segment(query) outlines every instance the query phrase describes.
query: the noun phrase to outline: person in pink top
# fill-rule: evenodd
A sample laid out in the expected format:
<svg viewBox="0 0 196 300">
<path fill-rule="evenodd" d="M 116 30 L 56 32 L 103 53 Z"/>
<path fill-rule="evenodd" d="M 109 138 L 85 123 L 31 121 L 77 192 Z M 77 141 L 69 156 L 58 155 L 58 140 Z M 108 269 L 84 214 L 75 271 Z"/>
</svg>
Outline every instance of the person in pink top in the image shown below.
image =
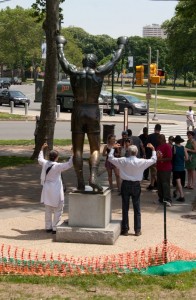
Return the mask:
<svg viewBox="0 0 196 300">
<path fill-rule="evenodd" d="M 167 206 L 171 206 L 172 204 L 170 186 L 171 175 L 172 169 L 172 150 L 171 146 L 167 143 L 166 142 L 165 135 L 161 134 L 159 135 L 158 142 L 159 144 L 157 148 L 157 186 L 158 190 L 159 202 L 161 203 L 165 202 Z"/>
</svg>

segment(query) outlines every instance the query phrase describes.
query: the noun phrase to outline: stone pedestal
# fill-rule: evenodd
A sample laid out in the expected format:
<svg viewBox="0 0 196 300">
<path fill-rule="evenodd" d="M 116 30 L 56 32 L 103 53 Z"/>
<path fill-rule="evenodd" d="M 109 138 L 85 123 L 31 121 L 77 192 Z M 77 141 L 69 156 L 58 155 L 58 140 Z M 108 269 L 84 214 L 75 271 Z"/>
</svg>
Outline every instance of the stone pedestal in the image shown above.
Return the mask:
<svg viewBox="0 0 196 300">
<path fill-rule="evenodd" d="M 100 228 L 104 228 L 110 223 L 111 217 L 111 192 L 108 188 L 103 194 L 81 193 L 69 193 L 69 218 L 68 225 L 71 226 L 83 227 Z"/>
<path fill-rule="evenodd" d="M 116 240 L 120 234 L 121 226 L 121 221 L 111 221 L 111 191 L 105 187 L 104 192 L 99 194 L 95 193 L 90 189 L 88 188 L 86 192 L 82 193 L 76 192 L 71 192 L 69 195 L 69 219 L 61 224 L 57 225 L 56 240 L 58 242 L 87 243 L 92 244 L 103 244 L 110 245 L 114 244 Z"/>
</svg>

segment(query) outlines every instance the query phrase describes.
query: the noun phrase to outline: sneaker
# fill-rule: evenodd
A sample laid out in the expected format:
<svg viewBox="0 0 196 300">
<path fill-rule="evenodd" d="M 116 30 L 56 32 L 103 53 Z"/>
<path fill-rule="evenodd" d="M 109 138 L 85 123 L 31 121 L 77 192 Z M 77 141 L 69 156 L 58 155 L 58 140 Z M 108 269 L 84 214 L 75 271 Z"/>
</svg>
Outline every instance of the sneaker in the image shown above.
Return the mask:
<svg viewBox="0 0 196 300">
<path fill-rule="evenodd" d="M 142 235 L 141 231 L 137 232 L 135 232 L 135 236 L 139 236 Z"/>
<path fill-rule="evenodd" d="M 165 202 L 167 207 L 171 207 L 172 205 L 173 204 L 169 201 L 164 201 L 163 200 L 164 204 Z"/>
<path fill-rule="evenodd" d="M 51 229 L 46 229 L 47 234 L 48 233 L 52 233 L 53 230 Z"/>
<path fill-rule="evenodd" d="M 181 202 L 185 202 L 185 198 L 184 197 L 180 197 L 176 199 L 176 201 Z"/>
<path fill-rule="evenodd" d="M 121 235 L 128 236 L 128 230 L 121 230 Z"/>
<path fill-rule="evenodd" d="M 146 189 L 150 191 L 152 191 L 154 188 L 151 184 L 146 188 Z"/>
</svg>

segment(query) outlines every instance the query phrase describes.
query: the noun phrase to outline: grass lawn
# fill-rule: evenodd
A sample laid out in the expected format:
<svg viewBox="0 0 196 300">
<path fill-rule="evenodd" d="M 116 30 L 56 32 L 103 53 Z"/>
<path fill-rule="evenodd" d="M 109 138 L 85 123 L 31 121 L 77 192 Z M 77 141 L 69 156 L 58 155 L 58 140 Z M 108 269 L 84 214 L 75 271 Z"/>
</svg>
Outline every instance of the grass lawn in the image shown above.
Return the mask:
<svg viewBox="0 0 196 300">
<path fill-rule="evenodd" d="M 196 293 L 196 271 L 195 271 L 174 275 L 170 275 L 161 277 L 157 276 L 150 276 L 134 274 L 122 274 L 100 275 L 90 275 L 75 277 L 69 277 L 65 278 L 57 277 L 16 276 L 10 275 L 7 276 L 1 275 L 0 280 L 0 291 L 1 299 L 21 299 L 40 299 L 44 300 L 49 299 L 95 299 L 93 300 L 104 299 L 108 300 L 115 299 L 144 299 L 149 300 L 170 299 L 175 300 L 187 299 L 191 300 L 195 299 Z"/>
<path fill-rule="evenodd" d="M 158 112 L 162 113 L 185 114 L 189 105 L 188 102 L 193 102 L 194 99 L 195 101 L 196 89 L 183 88 L 179 88 L 175 90 L 174 91 L 172 87 L 165 87 L 159 86 L 157 92 L 157 108 Z M 123 90 L 119 92 L 120 85 L 115 85 L 114 88 L 114 95 L 115 93 L 124 94 L 131 94 L 137 97 L 138 96 L 134 93 L 139 93 L 138 98 L 146 103 L 146 99 L 147 87 L 136 87 L 133 89 L 128 86 L 125 85 Z M 154 111 L 155 99 L 154 101 L 155 89 L 153 86 L 151 89 L 152 98 L 149 102 L 150 108 L 150 112 Z M 109 90 L 108 86 L 106 90 Z M 180 99 L 184 99 L 181 102 Z M 186 106 L 186 102 L 187 100 L 187 104 Z"/>
<path fill-rule="evenodd" d="M 157 92 L 157 93 L 159 97 L 162 96 L 170 98 L 180 98 L 188 100 L 195 100 L 196 90 L 196 89 L 180 88 L 173 90 L 172 88 L 158 87 Z M 135 87 L 134 89 L 130 89 L 130 91 L 146 94 L 147 88 L 141 87 Z M 151 94 L 154 95 L 155 93 L 155 87 L 151 88 Z"/>
<path fill-rule="evenodd" d="M 27 118 L 27 117 L 15 114 L 12 114 L 0 112 L 0 119 L 5 120 L 11 120 L 9 121 L 14 120 L 26 120 Z"/>
<path fill-rule="evenodd" d="M 30 158 L 26 157 L 17 156 L 11 155 L 13 156 L 6 156 L 1 155 L 0 158 L 0 164 L 1 168 L 10 167 L 15 167 L 20 165 L 31 164 L 37 162 L 35 159 L 35 161 Z M 25 146 L 30 146 L 34 145 L 34 139 L 32 140 L 0 140 L 0 146 L 8 146 L 12 147 L 17 146 L 22 146 L 27 147 Z M 54 145 L 57 146 L 70 146 L 72 143 L 73 142 L 69 139 L 55 139 L 54 141 Z M 60 161 L 65 159 L 66 158 L 62 157 L 61 156 Z M 89 141 L 85 140 L 85 144 L 88 144 L 88 142 Z"/>
<path fill-rule="evenodd" d="M 35 142 L 33 138 L 32 140 L 0 140 L 0 145 L 6 145 L 25 146 L 34 145 Z M 71 139 L 54 139 L 54 145 L 61 146 L 67 146 L 72 144 L 72 143 Z M 87 140 L 84 142 L 87 143 Z"/>
</svg>

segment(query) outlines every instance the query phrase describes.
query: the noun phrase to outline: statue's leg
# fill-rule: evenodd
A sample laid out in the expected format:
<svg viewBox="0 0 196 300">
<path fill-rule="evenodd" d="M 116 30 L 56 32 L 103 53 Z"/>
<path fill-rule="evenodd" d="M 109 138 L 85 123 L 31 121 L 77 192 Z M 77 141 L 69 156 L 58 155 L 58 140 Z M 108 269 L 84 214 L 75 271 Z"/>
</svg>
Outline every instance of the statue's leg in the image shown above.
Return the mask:
<svg viewBox="0 0 196 300">
<path fill-rule="evenodd" d="M 73 131 L 72 136 L 73 154 L 73 163 L 77 178 L 77 189 L 83 191 L 85 190 L 85 183 L 83 173 L 83 152 L 84 138 L 85 134 L 83 133 L 74 133 Z"/>
<path fill-rule="evenodd" d="M 89 184 L 93 189 L 94 190 L 102 191 L 103 189 L 101 185 L 98 180 L 98 170 L 100 159 L 100 133 L 88 133 L 88 138 L 90 146 L 90 157 L 89 161 L 90 169 L 90 173 Z"/>
</svg>

